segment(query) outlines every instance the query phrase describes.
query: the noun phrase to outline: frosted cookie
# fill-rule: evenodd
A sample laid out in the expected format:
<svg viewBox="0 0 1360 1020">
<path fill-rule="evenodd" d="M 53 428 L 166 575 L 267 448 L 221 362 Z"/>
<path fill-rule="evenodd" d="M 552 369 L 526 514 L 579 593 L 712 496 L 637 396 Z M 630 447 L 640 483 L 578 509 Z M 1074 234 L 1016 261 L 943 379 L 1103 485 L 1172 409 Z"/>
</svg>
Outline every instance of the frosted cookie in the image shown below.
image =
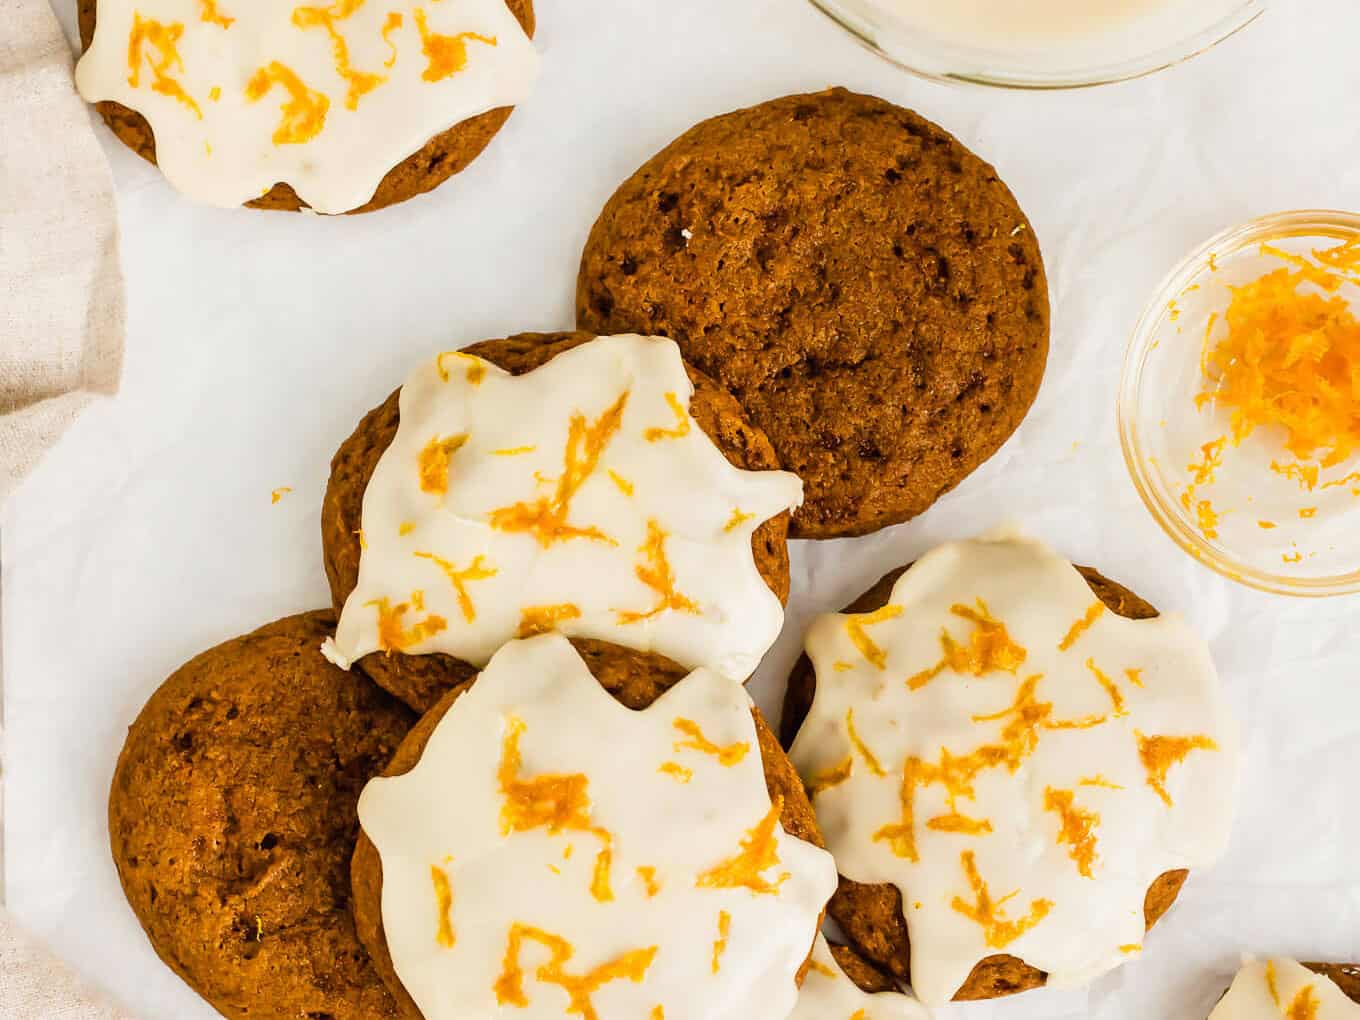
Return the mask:
<svg viewBox="0 0 1360 1020">
<path fill-rule="evenodd" d="M 336 454 L 323 509 L 324 558 L 341 624 L 326 653 L 341 666 L 356 662 L 387 689 L 422 711 L 481 666 L 507 640 L 550 630 L 660 653 L 688 668 L 707 666 L 739 680 L 749 676 L 780 630 L 788 588 L 787 511 L 801 499 L 798 478 L 780 471 L 765 436 L 748 424 L 730 396 L 684 365 L 673 342 L 639 337 L 593 338 L 588 334 L 525 335 L 432 356 L 416 369 L 399 392 L 364 420 Z"/>
<path fill-rule="evenodd" d="M 362 785 L 383 768 L 415 720 L 406 708 L 361 676 L 344 673 L 322 659 L 317 646 L 335 622 L 329 611 L 289 617 L 206 651 L 179 669 L 155 692 L 130 728 L 116 768 L 109 800 L 109 830 L 114 861 L 127 899 L 160 958 L 223 1015 L 241 1020 L 329 1017 L 335 1020 L 379 1020 L 400 1014 L 357 937 L 349 906 L 348 866 L 359 828 L 355 807 Z"/>
<path fill-rule="evenodd" d="M 843 880 L 828 909 L 858 950 L 913 988 L 926 1005 L 1007 994 L 1044 984 L 1083 983 L 1137 956 L 1146 930 L 1172 904 L 1188 870 L 1213 864 L 1227 843 L 1238 770 L 1238 740 L 1206 647 L 1187 627 L 1091 571 L 1084 575 L 1034 540 L 1000 536 L 942 545 L 843 613 L 820 617 L 806 635 L 810 667 L 795 670 L 786 707 L 786 731 L 797 729 L 790 755 L 804 777 Z"/>
<path fill-rule="evenodd" d="M 428 191 L 468 165 L 504 124 L 514 105 L 527 97 L 537 74 L 537 57 L 529 38 L 535 25 L 531 0 L 393 0 L 322 0 L 278 4 L 269 0 L 77 0 L 84 53 L 76 70 L 77 85 L 123 142 L 160 167 L 173 187 L 207 204 L 340 213 L 377 209 Z"/>
<path fill-rule="evenodd" d="M 810 968 L 801 988 L 797 1005 L 789 1020 L 929 1020 L 929 1014 L 911 997 L 900 992 L 891 981 L 874 970 L 845 947 L 831 945 L 819 934 L 812 956 Z"/>
<path fill-rule="evenodd" d="M 1317 964 L 1302 965 L 1291 960 L 1275 958 L 1270 960 L 1247 963 L 1239 973 L 1228 991 L 1211 1013 L 1209 1020 L 1360 1020 L 1360 967 Z"/>
<path fill-rule="evenodd" d="M 743 1020 L 755 1016 L 783 1017 L 792 1011 L 826 899 L 835 887 L 835 865 L 823 849 L 797 775 L 740 686 L 707 670 L 691 672 L 621 648 L 600 650 L 633 685 L 626 691 L 607 688 L 560 634 L 507 643 L 474 682 L 451 691 L 413 730 L 382 779 L 371 781 L 360 799 L 361 837 L 353 865 L 356 918 L 361 937 L 409 1018 L 637 1017 L 641 1020 Z"/>
<path fill-rule="evenodd" d="M 688 130 L 624 182 L 602 210 L 583 251 L 577 287 L 577 325 L 600 333 L 629 331 L 673 337 L 689 361 L 733 392 L 755 424 L 768 434 L 784 466 L 805 480 L 808 500 L 793 517 L 794 537 L 829 538 L 866 533 L 919 515 L 996 451 L 1019 425 L 1039 390 L 1048 353 L 1049 305 L 1042 259 L 1033 229 L 997 172 L 946 131 L 915 113 L 875 97 L 835 89 L 816 94 L 789 96 L 712 118 Z"/>
</svg>

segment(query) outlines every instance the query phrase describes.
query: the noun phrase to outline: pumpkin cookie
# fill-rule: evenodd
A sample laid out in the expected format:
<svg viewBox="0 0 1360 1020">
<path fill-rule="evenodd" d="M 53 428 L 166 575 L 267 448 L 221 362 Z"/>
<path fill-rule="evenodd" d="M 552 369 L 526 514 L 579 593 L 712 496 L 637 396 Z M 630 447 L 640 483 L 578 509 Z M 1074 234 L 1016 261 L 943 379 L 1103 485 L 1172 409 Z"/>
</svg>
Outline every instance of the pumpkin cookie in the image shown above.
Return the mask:
<svg viewBox="0 0 1360 1020">
<path fill-rule="evenodd" d="M 322 659 L 317 646 L 335 622 L 330 612 L 314 612 L 284 619 L 204 652 L 176 671 L 154 694 L 131 727 L 117 766 L 108 805 L 112 853 L 126 896 L 160 958 L 222 1014 L 243 1020 L 313 1016 L 366 1020 L 397 1016 L 396 1006 L 356 937 L 349 906 L 348 863 L 359 828 L 354 806 L 364 783 L 384 766 L 414 720 L 407 709 L 363 678 L 338 670 Z"/>
<path fill-rule="evenodd" d="M 840 887 L 827 908 L 859 951 L 935 1006 L 956 999 L 991 998 L 1113 968 L 1140 952 L 1144 933 L 1173 903 L 1189 869 L 1213 863 L 1226 843 L 1237 769 L 1236 733 L 1203 642 L 1129 591 L 1091 570 L 1077 570 L 1036 542 L 1004 536 L 942 546 L 908 568 L 891 573 L 842 613 L 823 616 L 809 629 L 807 656 L 792 671 L 782 727 L 841 871 Z"/>
<path fill-rule="evenodd" d="M 929 1020 L 929 1016 L 913 997 L 903 993 L 894 981 L 866 961 L 848 946 L 829 943 L 820 935 L 814 949 L 809 972 L 801 988 L 797 1007 L 788 1020 L 838 1020 L 843 1016 L 855 1020 Z"/>
<path fill-rule="evenodd" d="M 287 28 L 279 30 L 270 5 L 202 0 L 196 17 L 184 18 L 180 5 L 151 0 L 77 0 L 84 56 L 77 69 L 77 85 L 118 137 L 142 157 L 160 165 L 175 186 L 193 198 L 216 205 L 295 210 L 309 207 L 328 213 L 373 211 L 429 191 L 469 165 L 493 138 L 532 85 L 538 63 L 531 44 L 535 17 L 531 0 L 466 0 L 456 12 L 402 1 L 376 6 L 348 0 L 295 3 Z"/>
<path fill-rule="evenodd" d="M 608 996 L 608 1015 L 715 1020 L 786 1014 L 792 1009 L 825 902 L 835 885 L 835 866 L 823 849 L 800 779 L 740 686 L 705 669 L 689 674 L 659 657 L 596 643 L 586 659 L 560 634 L 507 643 L 475 679 L 448 692 L 409 734 L 384 775 L 367 786 L 359 807 L 363 830 L 353 861 L 355 916 L 361 938 L 407 1017 L 430 1019 L 471 1015 L 559 1016 L 570 998 L 570 1013 L 595 1016 L 596 996 Z"/>
<path fill-rule="evenodd" d="M 1039 390 L 1048 351 L 1049 301 L 1040 250 L 1029 223 L 996 172 L 945 131 L 914 113 L 877 98 L 837 89 L 813 95 L 790 96 L 701 122 L 629 177 L 605 206 L 584 249 L 577 289 L 578 326 L 598 332 L 634 331 L 677 339 L 687 360 L 732 391 L 757 427 L 766 431 L 784 466 L 805 480 L 807 502 L 794 514 L 793 537 L 826 538 L 867 533 L 922 513 L 997 450 L 1018 426 Z"/>
<path fill-rule="evenodd" d="M 732 397 L 683 363 L 671 341 L 634 337 L 600 338 L 579 334 L 523 334 L 441 354 L 417 368 L 405 386 L 364 419 L 334 457 L 321 520 L 325 563 L 341 625 L 328 652 L 341 666 L 354 662 L 387 689 L 423 712 L 451 687 L 471 677 L 505 641 L 552 629 L 657 652 L 693 668 L 704 664 L 741 680 L 748 676 L 780 629 L 788 589 L 787 510 L 799 501 L 800 483 L 781 471 L 765 435 L 748 424 Z"/>
<path fill-rule="evenodd" d="M 1302 964 L 1283 958 L 1265 960 L 1245 964 L 1227 992 L 1210 1015 L 1209 1020 L 1301 1020 L 1357 1020 L 1360 1016 L 1360 966 L 1310 963 Z"/>
</svg>

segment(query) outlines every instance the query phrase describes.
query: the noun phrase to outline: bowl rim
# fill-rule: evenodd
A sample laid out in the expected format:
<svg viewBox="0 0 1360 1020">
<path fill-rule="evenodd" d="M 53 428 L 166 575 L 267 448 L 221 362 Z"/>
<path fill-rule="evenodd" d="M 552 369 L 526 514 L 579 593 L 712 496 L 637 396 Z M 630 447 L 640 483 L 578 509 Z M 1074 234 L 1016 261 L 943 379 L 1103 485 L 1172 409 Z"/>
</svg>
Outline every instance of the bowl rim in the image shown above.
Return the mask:
<svg viewBox="0 0 1360 1020">
<path fill-rule="evenodd" d="M 1049 91 L 1088 88 L 1141 78 L 1180 64 L 1213 48 L 1237 34 L 1266 12 L 1268 0 L 1243 0 L 1239 8 L 1201 31 L 1140 57 L 1121 62 L 1046 74 L 999 70 L 988 72 L 931 69 L 922 62 L 912 62 L 909 58 L 896 56 L 878 43 L 874 33 L 875 26 L 845 9 L 841 0 L 809 0 L 812 6 L 844 30 L 859 43 L 888 62 L 916 76 L 933 81 L 1023 91 Z"/>
<path fill-rule="evenodd" d="M 1123 362 L 1116 409 L 1121 450 L 1131 480 L 1144 505 L 1164 531 L 1183 551 L 1227 579 L 1267 593 L 1304 597 L 1324 597 L 1360 593 L 1360 569 L 1332 576 L 1301 578 L 1269 572 L 1235 560 L 1226 551 L 1213 545 L 1174 508 L 1160 498 L 1150 472 L 1151 457 L 1143 448 L 1136 420 L 1142 389 L 1143 372 L 1156 345 L 1157 328 L 1172 302 L 1202 273 L 1211 255 L 1237 251 L 1261 241 L 1295 237 L 1331 237 L 1342 241 L 1360 237 L 1360 213 L 1331 209 L 1303 209 L 1268 214 L 1222 231 L 1195 248 L 1167 274 L 1146 303 L 1131 336 Z"/>
</svg>

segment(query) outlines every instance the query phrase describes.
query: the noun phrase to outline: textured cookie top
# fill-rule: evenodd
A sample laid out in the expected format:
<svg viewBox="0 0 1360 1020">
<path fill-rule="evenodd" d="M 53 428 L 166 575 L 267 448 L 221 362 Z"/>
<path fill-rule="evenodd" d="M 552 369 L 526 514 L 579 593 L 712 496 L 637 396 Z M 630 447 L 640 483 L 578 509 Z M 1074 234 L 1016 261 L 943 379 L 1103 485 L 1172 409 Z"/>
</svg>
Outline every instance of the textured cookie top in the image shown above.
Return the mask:
<svg viewBox="0 0 1360 1020">
<path fill-rule="evenodd" d="M 911 996 L 897 992 L 881 992 L 872 994 L 861 990 L 841 968 L 824 937 L 818 934 L 811 961 L 811 965 L 800 991 L 797 1006 L 788 1020 L 929 1020 L 929 1015 Z"/>
<path fill-rule="evenodd" d="M 359 801 L 361 824 L 382 858 L 382 925 L 396 973 L 426 1019 L 513 1016 L 531 1020 L 579 1015 L 702 1020 L 788 1015 L 797 997 L 796 980 L 837 877 L 830 854 L 786 834 L 779 820 L 783 802 L 768 793 L 750 701 L 740 686 L 707 670 L 697 670 L 640 712 L 627 709 L 602 688 L 564 637 L 546 635 L 506 645 L 437 723 L 414 770 L 370 783 Z"/>
<path fill-rule="evenodd" d="M 1002 951 L 1046 972 L 1053 986 L 1085 981 L 1128 960 L 1143 944 L 1146 890 L 1164 871 L 1208 865 L 1221 855 L 1228 837 L 1238 765 L 1237 735 L 1204 643 L 1174 617 L 1135 621 L 1109 613 L 1075 568 L 1035 541 L 1001 536 L 945 545 L 923 557 L 897 580 L 888 604 L 873 613 L 823 615 L 809 630 L 806 648 L 817 673 L 815 700 L 790 754 L 814 796 L 818 818 L 842 874 L 856 882 L 893 884 L 900 890 L 910 937 L 912 987 L 931 1006 L 948 1002 L 980 961 Z"/>
<path fill-rule="evenodd" d="M 1360 1005 L 1349 997 L 1329 977 L 1316 973 L 1291 959 L 1276 958 L 1266 961 L 1254 961 L 1244 965 L 1229 990 L 1210 1015 L 1209 1020 L 1360 1020 Z"/>
<path fill-rule="evenodd" d="M 335 621 L 327 611 L 290 617 L 206 651 L 178 670 L 156 691 L 131 727 L 113 779 L 108 812 L 112 852 L 128 900 L 161 958 L 227 1017 L 256 1019 L 330 1016 L 338 1020 L 368 1020 L 398 1016 L 395 1004 L 359 942 L 349 908 L 348 864 L 359 828 L 354 806 L 364 783 L 384 766 L 415 719 L 406 708 L 362 677 L 341 672 L 321 658 L 316 646 Z"/>
<path fill-rule="evenodd" d="M 807 484 L 807 502 L 794 516 L 795 537 L 828 537 L 863 533 L 916 516 L 992 454 L 1018 425 L 1038 391 L 1047 355 L 1049 305 L 1040 251 L 1027 220 L 995 171 L 939 126 L 881 99 L 838 91 L 789 97 L 701 122 L 649 161 L 615 192 L 596 223 L 583 254 L 577 292 L 578 323 L 597 332 L 632 331 L 676 338 L 688 360 L 732 390 L 756 425 L 768 434 L 784 465 Z"/>
<path fill-rule="evenodd" d="M 372 652 L 444 653 L 481 666 L 506 640 L 551 630 L 663 654 L 687 667 L 706 666 L 742 680 L 750 674 L 783 625 L 783 608 L 758 571 L 750 540 L 758 525 L 798 504 L 802 484 L 789 473 L 735 469 L 688 412 L 692 385 L 673 342 L 639 337 L 598 338 L 565 351 L 531 372 L 515 376 L 478 357 L 451 351 L 420 366 L 400 391 L 400 425 L 364 492 L 358 586 L 349 594 L 329 656 L 344 665 Z"/>
<path fill-rule="evenodd" d="M 272 0 L 99 0 L 95 35 L 76 72 L 78 88 L 88 101 L 113 100 L 142 114 L 154 130 L 157 161 L 173 185 L 194 199 L 229 208 L 259 197 L 285 181 L 316 211 L 336 213 L 363 206 L 389 171 L 439 133 L 470 117 L 518 102 L 528 95 L 537 73 L 537 56 L 522 26 L 502 0 L 460 0 L 459 4 L 407 0 L 383 5 L 359 0 L 280 4 Z"/>
</svg>

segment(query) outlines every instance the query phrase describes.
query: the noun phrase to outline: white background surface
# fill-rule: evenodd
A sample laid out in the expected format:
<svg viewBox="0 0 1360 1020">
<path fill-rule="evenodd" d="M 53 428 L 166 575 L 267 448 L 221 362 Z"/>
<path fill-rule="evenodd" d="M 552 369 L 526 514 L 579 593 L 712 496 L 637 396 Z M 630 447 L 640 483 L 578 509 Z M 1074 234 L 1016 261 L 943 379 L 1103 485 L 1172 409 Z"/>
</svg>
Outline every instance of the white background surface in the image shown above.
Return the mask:
<svg viewBox="0 0 1360 1020">
<path fill-rule="evenodd" d="M 516 331 L 569 327 L 578 251 L 603 200 L 644 159 L 697 119 L 785 93 L 843 83 L 921 110 L 996 164 L 1032 218 L 1045 252 L 1055 305 L 1052 359 L 1040 399 L 1020 433 L 996 458 L 920 520 L 865 540 L 794 547 L 795 580 L 788 625 L 755 690 L 773 708 L 809 615 L 841 606 L 880 574 L 944 538 L 969 535 L 1008 517 L 1196 624 L 1209 639 L 1246 731 L 1247 766 L 1232 852 L 1219 868 L 1194 878 L 1139 960 L 1084 992 L 1044 992 L 945 1012 L 972 1020 L 1202 1020 L 1245 950 L 1360 961 L 1360 881 L 1353 864 L 1360 841 L 1360 634 L 1357 599 L 1313 603 L 1254 594 L 1218 578 L 1180 553 L 1147 516 L 1127 479 L 1115 437 L 1114 394 L 1123 345 L 1146 295 L 1179 255 L 1217 230 L 1264 212 L 1304 206 L 1360 207 L 1359 8 L 1353 0 L 1284 0 L 1245 34 L 1183 67 L 1136 83 L 1070 94 L 1034 95 L 948 88 L 915 80 L 869 56 L 799 0 L 539 0 L 544 79 L 483 158 L 433 195 L 372 216 L 335 219 L 197 208 L 174 196 L 156 173 L 103 132 L 118 174 L 131 313 L 123 395 L 89 411 L 10 505 L 3 520 L 6 755 L 5 881 L 10 908 L 76 965 L 149 1020 L 211 1014 L 153 955 L 121 895 L 107 847 L 104 798 L 125 727 L 160 680 L 196 651 L 276 617 L 326 603 L 317 524 L 329 456 L 354 423 L 430 351 Z M 287 484 L 295 490 L 271 507 L 270 490 Z"/>
</svg>

